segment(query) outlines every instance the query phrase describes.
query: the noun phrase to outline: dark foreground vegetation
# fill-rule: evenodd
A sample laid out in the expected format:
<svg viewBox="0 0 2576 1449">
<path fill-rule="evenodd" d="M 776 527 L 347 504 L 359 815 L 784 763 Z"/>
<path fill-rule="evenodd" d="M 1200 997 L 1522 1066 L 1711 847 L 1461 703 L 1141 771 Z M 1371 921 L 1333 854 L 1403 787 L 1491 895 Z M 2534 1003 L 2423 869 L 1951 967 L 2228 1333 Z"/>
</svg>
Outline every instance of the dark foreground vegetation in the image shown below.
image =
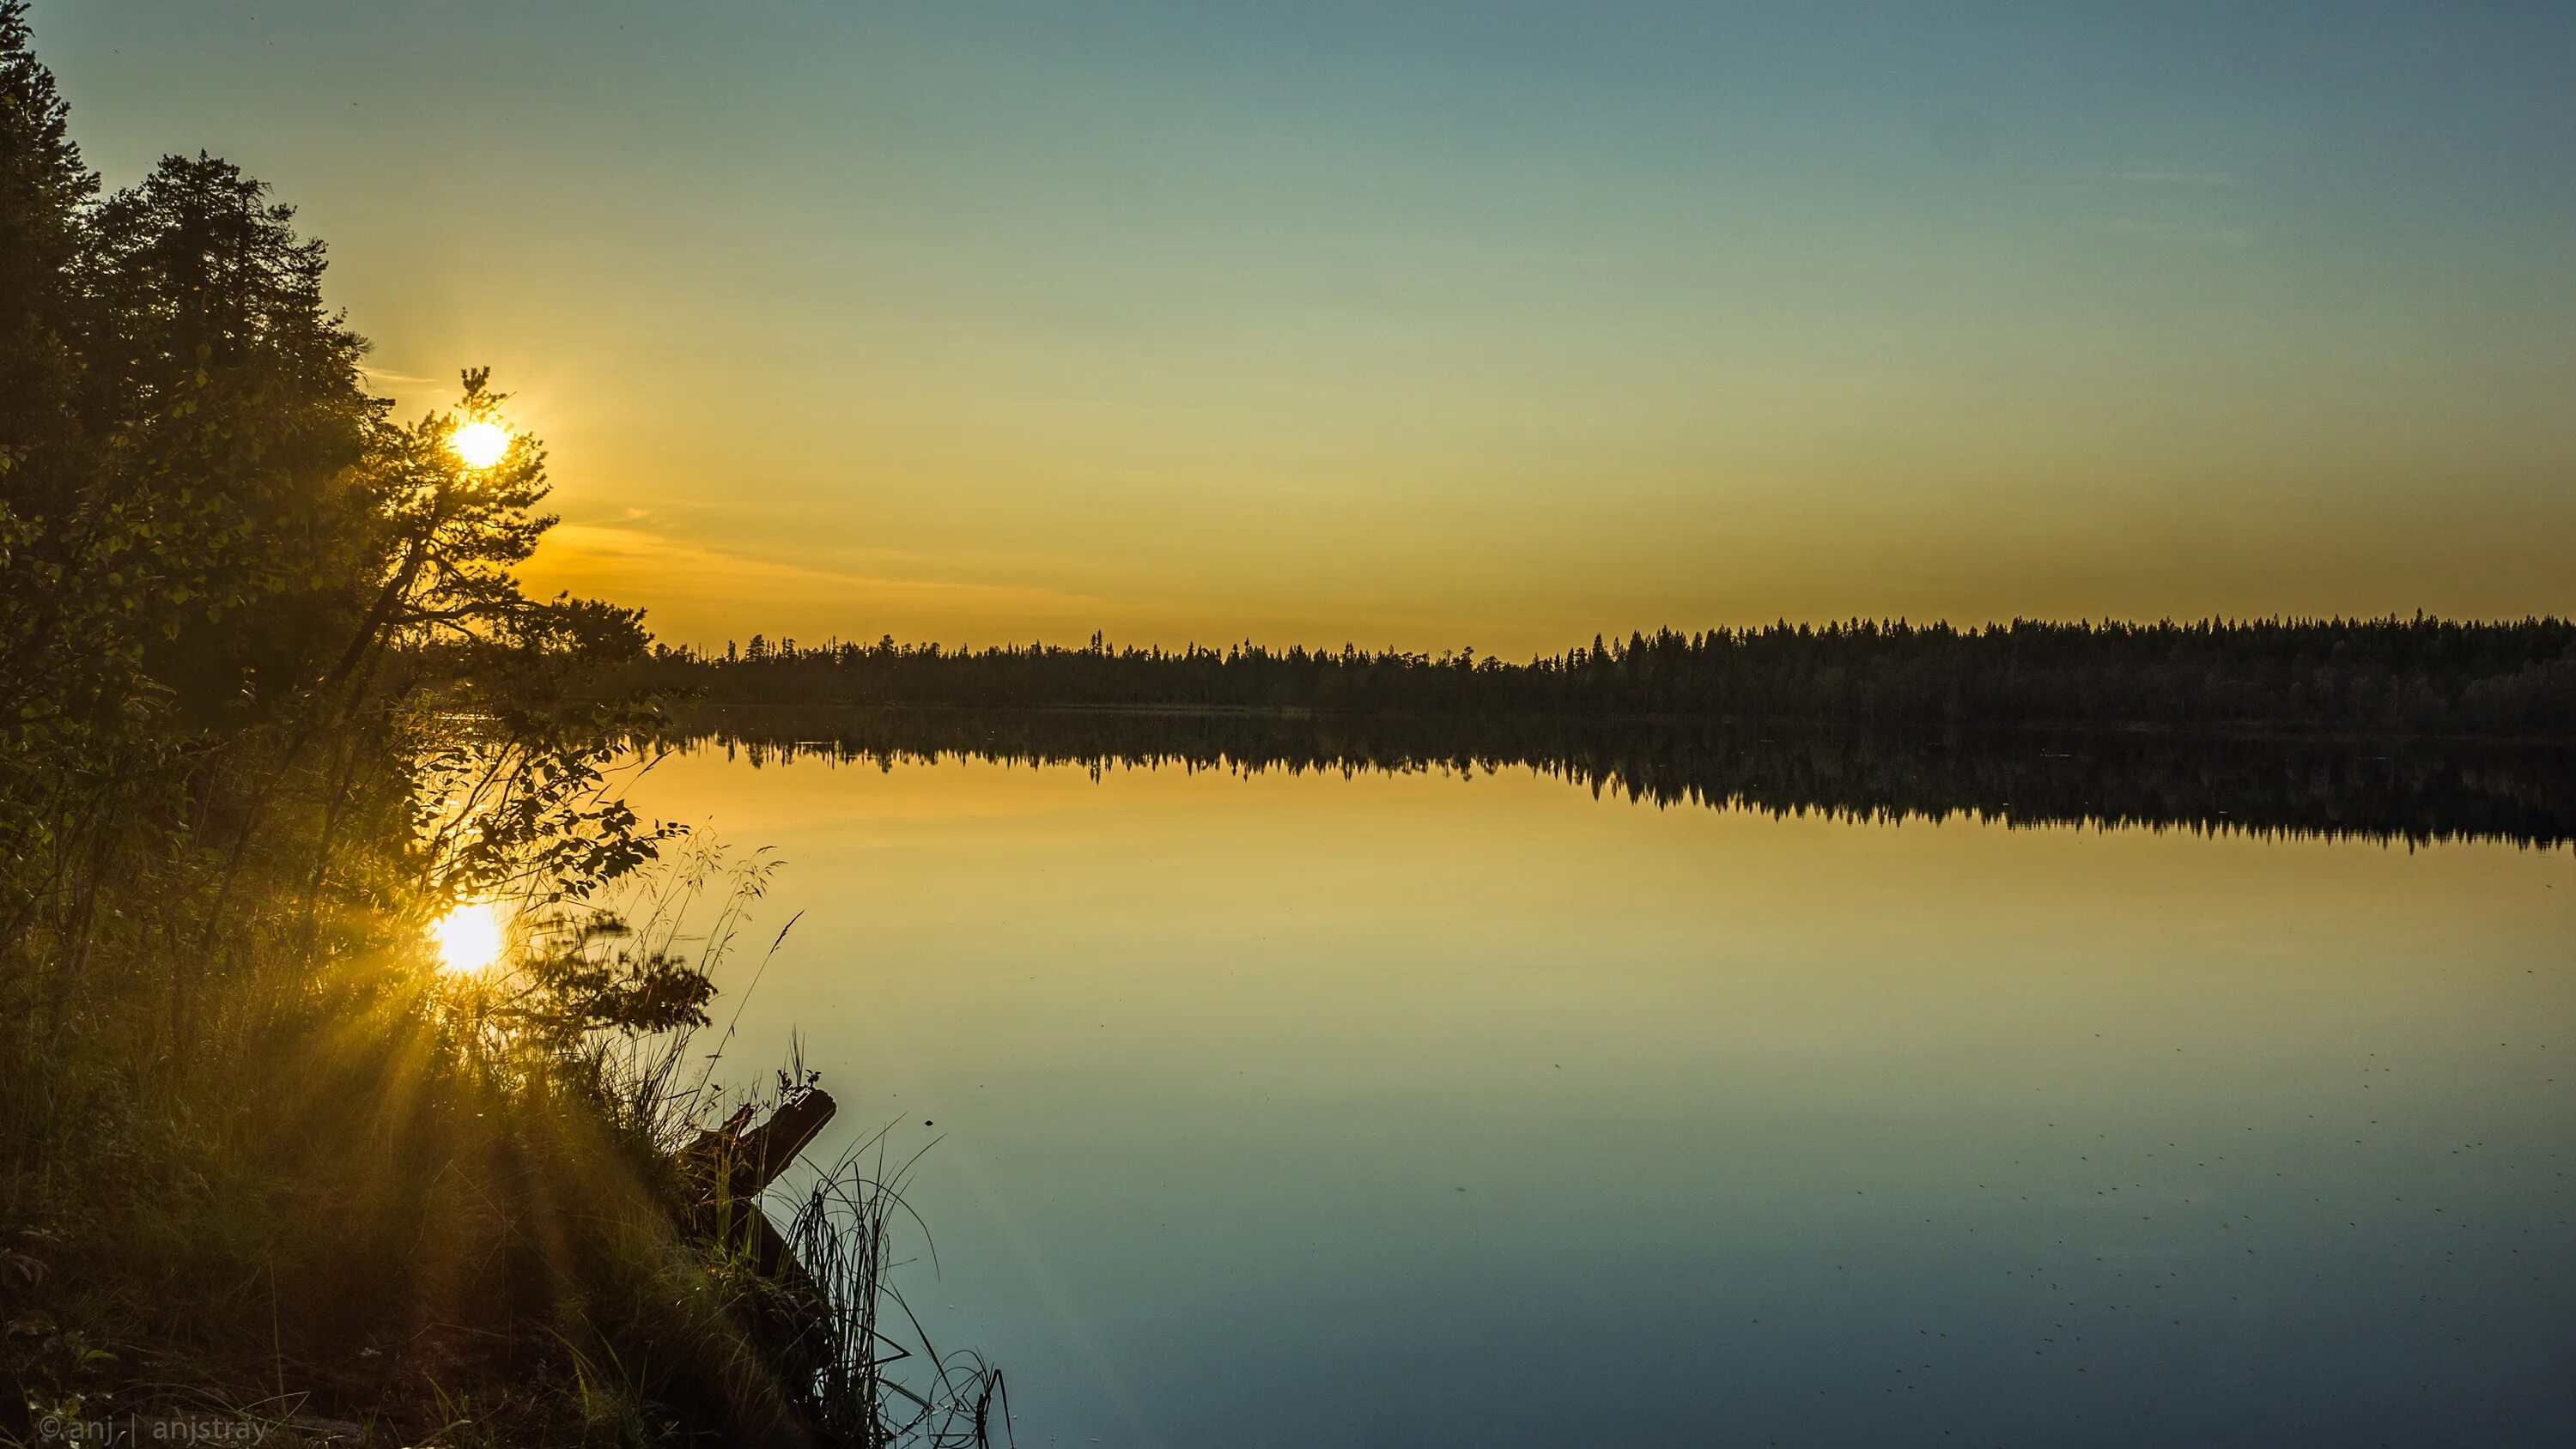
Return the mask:
<svg viewBox="0 0 2576 1449">
<path fill-rule="evenodd" d="M 643 675 L 728 702 L 996 707 L 1175 707 L 1611 718 L 1678 718 L 1751 724 L 1818 723 L 1908 729 L 2143 726 L 2190 732 L 2366 733 L 2576 740 L 2576 623 L 2551 617 L 2494 623 L 2419 619 L 2097 623 L 2016 622 L 1972 628 L 1877 621 L 1639 634 L 1517 664 L 1489 656 L 1238 646 L 1178 650 L 1030 645 L 959 651 L 930 645 L 828 643 L 818 648 L 758 636 L 714 654 L 660 647 Z"/>
<path fill-rule="evenodd" d="M 170 156 L 136 187 L 105 196 L 75 148 L 17 0 L 0 5 L 0 1370 L 0 1443 L 207 1442 L 864 1444 L 980 1441 L 996 1406 L 980 1366 L 920 1352 L 897 1371 L 883 1275 L 891 1198 L 860 1166 L 819 1180 L 791 1232 L 803 1266 L 782 1265 L 740 1200 L 725 1098 L 688 1034 L 707 1020 L 711 967 L 760 883 L 619 805 L 606 735 L 646 719 L 608 677 L 643 657 L 639 617 L 593 601 L 525 597 L 510 572 L 543 534 L 544 454 L 530 438 L 471 462 L 458 430 L 499 419 L 503 398 L 469 373 L 455 409 L 400 423 L 362 385 L 363 344 L 322 301 L 323 255 L 258 184 L 216 158 Z M 435 927 L 461 904 L 510 929 L 501 958 L 482 966 L 472 941 L 440 972 Z M 811 1079 L 781 1075 L 776 1097 L 810 1104 Z"/>
<path fill-rule="evenodd" d="M 1522 769 L 1655 806 L 1708 806 L 1868 820 L 1980 818 L 2016 825 L 2073 825 L 2339 837 L 2414 842 L 2484 838 L 2546 848 L 2576 843 L 2576 747 L 2173 736 L 2126 731 L 1923 733 L 1807 728 L 1747 732 L 1689 722 L 1187 710 L 986 710 L 710 705 L 673 710 L 651 742 L 683 750 L 721 748 L 757 766 L 799 759 L 881 767 L 959 757 L 1093 769 L 1443 773 L 1463 778 Z"/>
</svg>

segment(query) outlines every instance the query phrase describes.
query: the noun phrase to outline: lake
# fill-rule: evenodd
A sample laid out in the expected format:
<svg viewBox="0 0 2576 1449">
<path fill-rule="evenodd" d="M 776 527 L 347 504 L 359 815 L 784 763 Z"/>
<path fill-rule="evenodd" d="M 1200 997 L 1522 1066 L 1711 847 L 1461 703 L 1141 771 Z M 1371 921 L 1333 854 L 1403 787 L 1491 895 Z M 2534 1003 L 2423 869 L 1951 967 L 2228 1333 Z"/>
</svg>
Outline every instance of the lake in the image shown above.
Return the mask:
<svg viewBox="0 0 2576 1449">
<path fill-rule="evenodd" d="M 2564 1444 L 2576 1433 L 2576 900 L 2564 767 L 2426 766 L 2360 749 L 2140 763 L 2163 744 L 2012 745 L 2038 778 L 1971 765 L 1953 743 L 1891 773 L 1839 747 L 1683 769 L 1679 787 L 1629 791 L 1653 771 L 1483 750 L 1094 748 L 960 747 L 945 723 L 912 744 L 824 744 L 808 725 L 687 746 L 638 778 L 636 804 L 784 859 L 754 935 L 804 913 L 747 999 L 757 948 L 729 962 L 717 1020 L 741 1009 L 732 1073 L 745 1080 L 785 1057 L 792 1033 L 844 1106 L 823 1152 L 887 1125 L 935 1244 L 900 1280 L 942 1347 L 973 1346 L 1002 1367 L 1025 1445 Z"/>
</svg>

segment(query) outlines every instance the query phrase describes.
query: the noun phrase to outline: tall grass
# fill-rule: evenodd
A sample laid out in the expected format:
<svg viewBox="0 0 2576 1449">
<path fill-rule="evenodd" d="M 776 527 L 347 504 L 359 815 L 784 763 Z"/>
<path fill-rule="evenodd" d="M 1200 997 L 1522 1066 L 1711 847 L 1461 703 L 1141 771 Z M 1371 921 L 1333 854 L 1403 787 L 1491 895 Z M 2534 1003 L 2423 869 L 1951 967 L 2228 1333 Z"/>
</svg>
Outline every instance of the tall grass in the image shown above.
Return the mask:
<svg viewBox="0 0 2576 1449">
<path fill-rule="evenodd" d="M 732 1030 L 534 1032 L 544 997 L 563 991 L 568 959 L 669 960 L 708 975 L 743 944 L 772 866 L 699 847 L 640 877 L 626 910 L 536 897 L 521 902 L 513 958 L 491 976 L 462 981 L 434 970 L 414 920 L 339 921 L 362 949 L 315 954 L 277 943 L 243 949 L 196 994 L 190 1047 L 175 1050 L 165 990 L 86 990 L 82 1012 L 14 1014 L 0 1029 L 0 1320 L 14 1391 L 0 1413 L 0 1443 L 35 1442 L 42 1421 L 215 1411 L 297 1436 L 409 1445 L 677 1444 L 964 1445 L 991 1441 L 1001 1381 L 975 1360 L 932 1355 L 894 1284 L 895 1179 L 828 1172 L 793 1210 L 789 1237 L 810 1269 L 761 1262 L 759 1232 L 684 1148 L 748 1107 L 756 1113 L 814 1086 L 800 1066 L 750 1094 L 721 1080 Z M 98 969 L 149 986 L 165 943 L 108 934 Z"/>
<path fill-rule="evenodd" d="M 1002 1373 L 971 1349 L 942 1354 L 894 1282 L 894 1244 L 905 1223 L 928 1238 L 928 1230 L 902 1199 L 901 1182 L 911 1163 L 889 1174 L 882 1133 L 815 1178 L 798 1207 L 787 1235 L 815 1314 L 813 1404 L 826 1432 L 850 1443 L 914 1443 L 939 1448 L 988 1445 L 998 1433 L 1010 1437 L 1008 1401 Z"/>
</svg>

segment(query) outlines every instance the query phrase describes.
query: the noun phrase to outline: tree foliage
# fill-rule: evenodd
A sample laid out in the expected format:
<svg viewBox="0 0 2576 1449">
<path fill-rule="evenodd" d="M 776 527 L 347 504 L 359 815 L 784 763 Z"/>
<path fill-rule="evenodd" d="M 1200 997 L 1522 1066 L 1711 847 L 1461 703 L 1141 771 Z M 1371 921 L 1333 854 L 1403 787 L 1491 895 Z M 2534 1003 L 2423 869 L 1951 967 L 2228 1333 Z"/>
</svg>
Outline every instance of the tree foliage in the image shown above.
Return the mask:
<svg viewBox="0 0 2576 1449">
<path fill-rule="evenodd" d="M 880 1342 L 807 1332 L 826 1307 L 690 1217 L 704 1193 L 673 1149 L 719 1089 L 678 1076 L 731 927 L 684 947 L 673 897 L 712 883 L 705 865 L 645 874 L 677 835 L 622 802 L 616 740 L 652 710 L 613 679 L 648 647 L 640 612 L 589 599 L 530 597 L 516 574 L 551 526 L 544 447 L 520 434 L 495 456 L 457 446 L 461 429 L 507 425 L 506 400 L 482 369 L 464 371 L 455 403 L 404 422 L 366 388 L 366 343 L 325 300 L 326 254 L 258 179 L 209 154 L 165 156 L 132 186 L 104 192 L 72 142 L 54 80 L 31 52 L 25 0 L 0 0 L 0 1303 L 0 1443 L 33 1442 L 40 1418 L 152 1425 L 155 1407 L 260 1406 L 271 1420 L 309 1406 L 371 1420 L 371 1442 L 597 1443 L 818 1442 L 827 1361 L 877 1384 Z M 463 903 L 511 918 L 503 957 L 473 973 L 437 971 L 427 927 Z M 619 907 L 660 901 L 631 929 Z"/>
<path fill-rule="evenodd" d="M 627 707 L 596 703 L 600 671 L 639 658 L 646 640 L 638 613 L 590 600 L 528 598 L 514 575 L 549 527 L 545 450 L 526 435 L 479 468 L 452 446 L 460 426 L 503 420 L 506 400 L 482 369 L 464 372 L 457 404 L 401 424 L 365 386 L 366 343 L 324 299 L 326 252 L 256 178 L 208 154 L 166 156 L 133 186 L 104 192 L 72 141 L 54 80 L 32 52 L 24 0 L 5 0 L 0 14 L 0 590 L 0 999 L 59 1012 L 80 1004 L 83 977 L 109 942 L 187 942 L 201 963 L 165 983 L 164 1030 L 190 1032 L 206 976 L 288 941 L 309 962 L 358 948 L 372 920 L 414 919 L 461 895 L 515 887 L 578 894 L 641 868 L 665 833 L 614 803 L 595 740 Z"/>
</svg>

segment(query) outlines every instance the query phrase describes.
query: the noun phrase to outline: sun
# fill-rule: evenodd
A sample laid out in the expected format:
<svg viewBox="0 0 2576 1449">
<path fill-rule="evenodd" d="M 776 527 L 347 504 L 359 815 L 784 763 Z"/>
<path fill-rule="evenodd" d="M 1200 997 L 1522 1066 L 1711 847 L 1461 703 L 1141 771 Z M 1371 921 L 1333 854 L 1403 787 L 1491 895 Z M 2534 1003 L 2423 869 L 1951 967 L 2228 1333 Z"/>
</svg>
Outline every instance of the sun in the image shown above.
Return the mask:
<svg viewBox="0 0 2576 1449">
<path fill-rule="evenodd" d="M 449 439 L 449 446 L 469 468 L 480 469 L 487 468 L 499 461 L 506 451 L 511 440 L 509 432 L 498 424 L 487 421 L 470 421 L 459 426 Z"/>
<path fill-rule="evenodd" d="M 435 942 L 442 971 L 453 974 L 469 974 L 484 971 L 499 958 L 503 944 L 502 923 L 494 907 L 488 904 L 462 904 L 450 910 L 432 925 L 431 934 Z"/>
</svg>

